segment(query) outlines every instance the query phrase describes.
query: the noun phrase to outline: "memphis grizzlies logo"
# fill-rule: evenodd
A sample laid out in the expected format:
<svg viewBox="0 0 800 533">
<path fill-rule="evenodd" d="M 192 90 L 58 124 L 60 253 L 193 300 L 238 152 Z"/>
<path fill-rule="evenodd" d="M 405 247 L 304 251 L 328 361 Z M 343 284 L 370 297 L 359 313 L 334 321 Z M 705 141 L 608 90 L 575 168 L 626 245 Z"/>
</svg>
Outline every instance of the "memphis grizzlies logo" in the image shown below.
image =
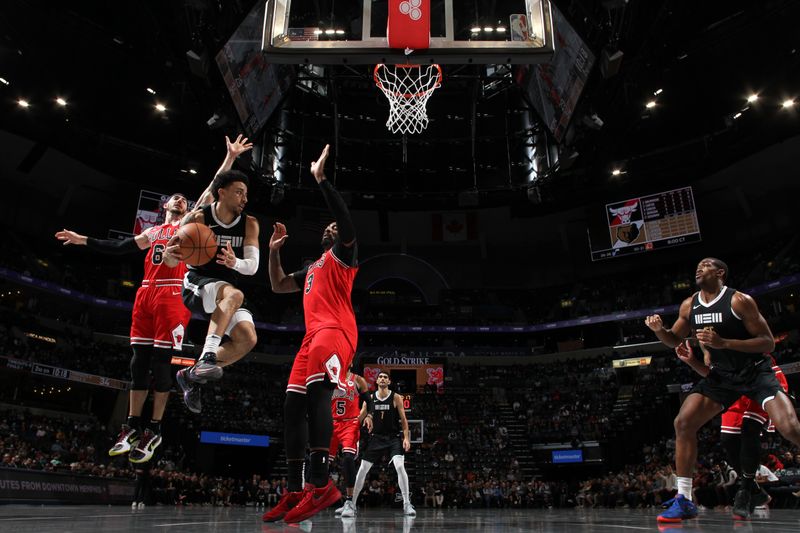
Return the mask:
<svg viewBox="0 0 800 533">
<path fill-rule="evenodd" d="M 701 325 L 706 324 L 717 324 L 722 323 L 722 312 L 715 312 L 713 313 L 709 313 L 695 314 L 694 317 L 695 324 Z"/>
</svg>

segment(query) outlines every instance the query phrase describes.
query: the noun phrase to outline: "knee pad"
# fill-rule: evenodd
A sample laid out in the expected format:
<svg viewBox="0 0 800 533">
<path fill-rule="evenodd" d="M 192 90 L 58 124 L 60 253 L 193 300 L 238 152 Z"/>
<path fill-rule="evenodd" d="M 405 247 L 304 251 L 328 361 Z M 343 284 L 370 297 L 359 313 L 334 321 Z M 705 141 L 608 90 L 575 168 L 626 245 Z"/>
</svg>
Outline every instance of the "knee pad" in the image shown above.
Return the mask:
<svg viewBox="0 0 800 533">
<path fill-rule="evenodd" d="M 151 366 L 154 384 L 154 390 L 157 392 L 169 392 L 172 386 L 171 364 L 172 354 L 172 350 L 156 350 L 151 360 Z"/>
<path fill-rule="evenodd" d="M 355 454 L 348 452 L 343 453 L 342 468 L 348 488 L 354 485 L 356 476 L 355 461 Z"/>
<path fill-rule="evenodd" d="M 131 345 L 133 355 L 130 362 L 131 378 L 131 390 L 148 390 L 150 385 L 149 377 L 149 373 L 153 348 L 152 346 L 138 345 Z"/>
</svg>

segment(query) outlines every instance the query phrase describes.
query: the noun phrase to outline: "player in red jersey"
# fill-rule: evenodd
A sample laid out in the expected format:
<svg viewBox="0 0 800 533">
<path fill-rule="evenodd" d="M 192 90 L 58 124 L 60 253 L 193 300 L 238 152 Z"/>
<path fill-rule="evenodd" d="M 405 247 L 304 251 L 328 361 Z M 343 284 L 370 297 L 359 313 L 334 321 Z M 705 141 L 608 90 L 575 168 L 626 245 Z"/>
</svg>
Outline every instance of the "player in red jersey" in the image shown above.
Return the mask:
<svg viewBox="0 0 800 533">
<path fill-rule="evenodd" d="M 173 351 L 181 351 L 185 333 L 190 317 L 189 311 L 183 306 L 180 294 L 185 265 L 166 250 L 178 230 L 181 217 L 186 213 L 188 204 L 185 194 L 176 193 L 172 195 L 164 206 L 166 213 L 165 223 L 145 230 L 137 236 L 123 240 L 104 240 L 87 237 L 66 229 L 55 234 L 65 244 L 84 245 L 99 253 L 120 254 L 148 249 L 144 263 L 144 276 L 141 287 L 137 291 L 132 314 L 130 341 L 133 353 L 130 364 L 132 379 L 129 395 L 129 415 L 118 436 L 117 441 L 108 454 L 114 456 L 130 453 L 129 461 L 140 464 L 151 459 L 155 450 L 161 444 L 160 425 L 172 384 L 170 367 Z M 153 412 L 148 426 L 142 432 L 140 416 L 150 387 L 150 371 L 154 381 Z"/>
<path fill-rule="evenodd" d="M 726 451 L 727 462 L 740 476 L 740 481 L 745 479 L 742 472 L 751 472 L 754 476 L 759 467 L 762 431 L 774 433 L 775 428 L 765 410 L 756 402 L 746 396 L 742 396 L 722 414 L 721 429 L 721 443 Z M 687 340 L 675 349 L 677 356 L 700 375 L 705 377 L 709 374 L 711 365 L 710 353 L 701 346 L 704 357 L 702 361 L 693 357 L 691 346 Z M 768 503 L 771 498 L 760 486 L 754 486 L 750 503 L 750 514 L 758 506 Z M 787 394 L 789 389 L 785 374 L 772 356 L 770 357 L 772 369 L 780 385 Z"/>
<path fill-rule="evenodd" d="M 341 446 L 342 454 L 342 468 L 346 482 L 346 499 L 343 506 L 335 510 L 335 514 L 346 518 L 355 516 L 355 511 L 352 500 L 356 478 L 355 457 L 358 450 L 359 437 L 362 420 L 368 431 L 372 432 L 373 409 L 372 397 L 369 391 L 369 385 L 363 377 L 349 372 L 345 382 L 346 388 L 342 390 L 338 388 L 334 390 L 331 405 L 333 421 L 333 435 L 331 439 L 329 450 L 330 458 L 333 459 Z M 363 415 L 359 402 L 360 398 L 366 405 Z"/>
<path fill-rule="evenodd" d="M 164 224 L 146 229 L 134 237 L 123 240 L 106 240 L 90 238 L 65 229 L 56 233 L 56 238 L 67 244 L 84 245 L 99 253 L 120 254 L 148 250 L 144 262 L 144 276 L 135 298 L 131 321 L 130 340 L 133 353 L 130 364 L 132 379 L 129 395 L 129 411 L 127 421 L 122 427 L 115 444 L 108 452 L 112 456 L 129 453 L 129 460 L 134 463 L 148 462 L 162 441 L 160 427 L 172 383 L 170 372 L 173 352 L 181 350 L 191 313 L 183 304 L 181 293 L 186 267 L 179 259 L 176 235 L 182 218 L 187 213 L 188 203 L 185 194 L 177 193 L 172 195 L 164 205 L 166 213 Z M 227 156 L 216 174 L 230 169 L 237 157 L 251 148 L 246 139 L 239 136 L 233 143 L 226 136 Z M 151 372 L 154 388 L 152 418 L 142 430 L 141 415 L 149 390 Z M 198 203 L 206 202 L 210 196 L 207 188 Z"/>
<path fill-rule="evenodd" d="M 345 375 L 351 364 L 357 342 L 357 327 L 351 301 L 353 281 L 357 272 L 357 247 L 355 229 L 344 200 L 325 177 L 324 164 L 330 152 L 327 144 L 316 162 L 311 163 L 311 171 L 336 221 L 325 228 L 322 239 L 323 253 L 319 259 L 302 270 L 286 275 L 281 267 L 279 251 L 288 237 L 284 224 L 276 223 L 270 240 L 269 275 L 273 293 L 303 292 L 306 333 L 293 364 L 288 384 L 284 410 L 285 420 L 285 441 L 288 466 L 288 490 L 277 506 L 262 517 L 266 521 L 283 520 L 290 523 L 300 522 L 340 500 L 341 494 L 330 479 L 328 471 L 328 452 L 333 429 L 331 407 L 332 391 L 336 388 L 346 390 Z M 310 483 L 303 488 L 303 465 L 307 443 L 310 447 Z"/>
</svg>

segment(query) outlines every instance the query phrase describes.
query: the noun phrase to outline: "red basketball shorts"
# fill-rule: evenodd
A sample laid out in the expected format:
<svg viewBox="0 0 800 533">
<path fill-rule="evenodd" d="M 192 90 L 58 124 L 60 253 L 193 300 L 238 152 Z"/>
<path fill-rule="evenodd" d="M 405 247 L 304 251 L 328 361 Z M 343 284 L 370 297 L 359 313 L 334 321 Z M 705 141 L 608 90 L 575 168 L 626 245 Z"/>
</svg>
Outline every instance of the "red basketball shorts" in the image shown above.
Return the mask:
<svg viewBox="0 0 800 533">
<path fill-rule="evenodd" d="M 347 389 L 344 381 L 353 358 L 354 351 L 343 331 L 335 328 L 325 328 L 305 336 L 293 363 L 286 391 L 305 394 L 308 384 L 325 381 L 343 390 Z"/>
<path fill-rule="evenodd" d="M 180 286 L 174 287 L 170 286 L 162 287 L 149 286 L 151 287 L 140 287 L 137 292 L 133 309 L 130 334 L 130 345 L 147 345 L 163 349 L 181 350 L 191 313 L 183 304 Z"/>
<path fill-rule="evenodd" d="M 360 421 L 356 418 L 354 419 L 334 420 L 333 425 L 333 432 L 328 453 L 333 457 L 337 454 L 340 444 L 344 453 L 351 453 L 356 454 L 360 437 Z"/>
</svg>

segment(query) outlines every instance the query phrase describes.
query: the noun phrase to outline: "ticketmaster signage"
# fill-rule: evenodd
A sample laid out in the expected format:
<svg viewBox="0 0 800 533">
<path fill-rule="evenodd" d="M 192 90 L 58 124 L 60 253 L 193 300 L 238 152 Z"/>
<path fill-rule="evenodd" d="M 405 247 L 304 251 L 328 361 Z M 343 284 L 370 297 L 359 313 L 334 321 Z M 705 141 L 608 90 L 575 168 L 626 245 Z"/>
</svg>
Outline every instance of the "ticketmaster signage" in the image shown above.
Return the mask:
<svg viewBox="0 0 800 533">
<path fill-rule="evenodd" d="M 583 463 L 583 451 L 579 449 L 577 450 L 552 450 L 552 461 L 554 464 L 575 463 Z"/>
<path fill-rule="evenodd" d="M 200 437 L 200 443 L 246 446 L 269 447 L 270 441 L 269 436 L 265 435 L 240 434 L 202 431 Z"/>
</svg>

